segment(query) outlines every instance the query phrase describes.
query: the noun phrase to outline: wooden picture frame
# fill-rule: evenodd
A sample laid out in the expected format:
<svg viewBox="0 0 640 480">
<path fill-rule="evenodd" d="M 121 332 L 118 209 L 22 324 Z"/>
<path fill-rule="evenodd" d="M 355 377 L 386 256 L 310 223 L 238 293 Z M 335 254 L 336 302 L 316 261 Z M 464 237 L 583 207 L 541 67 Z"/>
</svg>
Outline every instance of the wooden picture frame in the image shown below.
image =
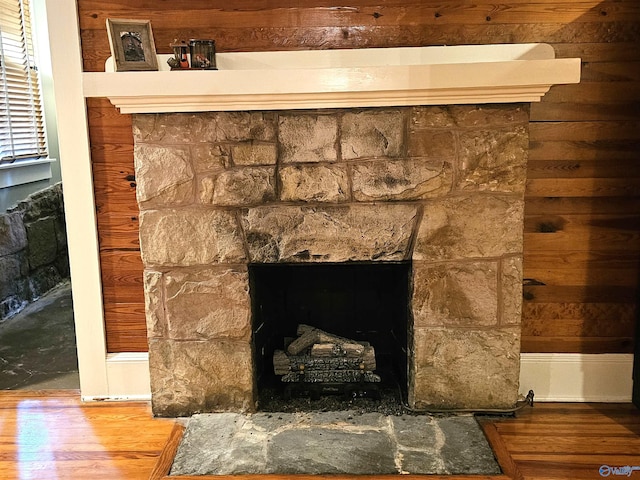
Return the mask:
<svg viewBox="0 0 640 480">
<path fill-rule="evenodd" d="M 147 20 L 123 19 L 114 19 L 108 18 L 106 21 L 111 51 L 114 59 L 115 71 L 154 71 L 158 69 L 155 45 L 151 27 L 151 22 Z"/>
</svg>

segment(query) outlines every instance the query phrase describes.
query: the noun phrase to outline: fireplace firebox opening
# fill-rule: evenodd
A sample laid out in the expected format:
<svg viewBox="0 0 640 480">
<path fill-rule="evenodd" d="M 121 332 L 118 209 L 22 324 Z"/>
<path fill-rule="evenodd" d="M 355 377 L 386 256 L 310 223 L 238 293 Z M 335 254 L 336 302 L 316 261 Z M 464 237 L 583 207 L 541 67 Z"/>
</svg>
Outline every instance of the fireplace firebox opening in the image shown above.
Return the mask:
<svg viewBox="0 0 640 480">
<path fill-rule="evenodd" d="M 286 344 L 299 334 L 298 325 L 305 325 L 358 342 L 367 342 L 375 349 L 376 373 L 382 381 L 375 387 L 391 393 L 400 400 L 399 393 L 405 398 L 407 393 L 407 348 L 411 262 L 354 262 L 333 264 L 253 264 L 249 266 L 250 290 L 252 307 L 253 353 L 258 396 L 258 409 L 275 396 L 284 400 L 289 394 L 279 375 L 274 374 L 273 357 L 274 351 L 284 349 Z"/>
</svg>

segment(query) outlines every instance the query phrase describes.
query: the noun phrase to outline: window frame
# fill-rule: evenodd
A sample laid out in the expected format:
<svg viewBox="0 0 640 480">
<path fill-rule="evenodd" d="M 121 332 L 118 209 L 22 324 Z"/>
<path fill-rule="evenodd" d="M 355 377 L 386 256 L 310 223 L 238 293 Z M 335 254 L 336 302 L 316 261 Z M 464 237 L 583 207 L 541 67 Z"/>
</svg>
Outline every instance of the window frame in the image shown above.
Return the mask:
<svg viewBox="0 0 640 480">
<path fill-rule="evenodd" d="M 38 137 L 31 152 L 11 158 L 0 159 L 0 189 L 45 180 L 52 179 L 51 163 L 56 160 L 49 157 L 45 112 L 45 104 L 43 96 L 41 75 L 38 69 L 38 54 L 35 33 L 33 4 L 32 0 L 0 0 L 0 6 L 18 8 L 21 26 L 11 25 L 15 29 L 21 29 L 21 42 L 16 49 L 24 56 L 23 62 L 16 62 L 24 71 L 24 92 L 29 98 L 29 121 L 33 121 L 33 125 L 27 127 L 29 133 Z M 8 119 L 7 128 L 12 129 L 7 97 L 8 83 L 3 84 L 7 86 L 0 94 L 4 96 L 4 112 Z M 0 65 L 0 74 L 5 80 L 7 71 L 4 67 Z M 12 151 L 14 145 L 10 145 L 7 151 Z M 34 94 L 38 98 L 34 104 L 33 100 Z M 13 133 L 9 130 L 8 136 L 12 137 Z M 0 49 L 3 41 L 0 37 Z M 28 25 L 24 25 L 24 21 L 28 21 Z"/>
</svg>

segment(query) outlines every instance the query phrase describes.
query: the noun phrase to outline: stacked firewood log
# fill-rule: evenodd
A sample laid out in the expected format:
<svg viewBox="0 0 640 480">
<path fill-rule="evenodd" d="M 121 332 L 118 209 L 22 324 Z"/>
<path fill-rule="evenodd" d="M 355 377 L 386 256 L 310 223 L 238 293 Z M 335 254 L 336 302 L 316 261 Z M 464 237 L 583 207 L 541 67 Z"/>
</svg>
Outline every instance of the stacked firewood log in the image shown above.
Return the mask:
<svg viewBox="0 0 640 480">
<path fill-rule="evenodd" d="M 376 368 L 375 349 L 367 342 L 357 341 L 337 336 L 307 325 L 300 324 L 297 329 L 297 338 L 290 341 L 284 350 L 275 350 L 273 357 L 274 371 L 276 375 L 282 375 L 282 382 L 337 383 L 368 382 L 373 383 L 381 381 L 380 377 L 373 372 Z"/>
</svg>

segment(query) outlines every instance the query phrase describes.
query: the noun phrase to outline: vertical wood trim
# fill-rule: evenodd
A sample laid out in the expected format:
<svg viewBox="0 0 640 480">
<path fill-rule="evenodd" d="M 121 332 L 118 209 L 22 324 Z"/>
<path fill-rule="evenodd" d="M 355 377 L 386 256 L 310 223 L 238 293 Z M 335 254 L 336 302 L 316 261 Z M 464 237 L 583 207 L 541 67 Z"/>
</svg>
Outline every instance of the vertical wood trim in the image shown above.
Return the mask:
<svg viewBox="0 0 640 480">
<path fill-rule="evenodd" d="M 108 394 L 108 386 L 106 366 L 106 347 L 103 316 L 100 272 L 94 198 L 90 161 L 90 151 L 85 103 L 82 92 L 82 60 L 76 0 L 46 0 L 46 5 L 54 86 L 54 96 L 57 107 L 61 174 L 62 174 L 72 290 L 81 392 L 82 396 L 99 396 Z"/>
<path fill-rule="evenodd" d="M 165 478 L 170 478 L 169 475 L 171 467 L 180 444 L 185 430 L 185 428 L 182 424 L 176 423 L 174 426 L 169 438 L 166 443 L 156 464 L 150 475 L 149 480 L 161 480 Z"/>
<path fill-rule="evenodd" d="M 484 433 L 487 440 L 491 447 L 495 457 L 503 472 L 509 479 L 516 480 L 524 480 L 524 477 L 517 467 L 496 427 L 496 425 L 487 420 L 477 420 Z"/>
</svg>

